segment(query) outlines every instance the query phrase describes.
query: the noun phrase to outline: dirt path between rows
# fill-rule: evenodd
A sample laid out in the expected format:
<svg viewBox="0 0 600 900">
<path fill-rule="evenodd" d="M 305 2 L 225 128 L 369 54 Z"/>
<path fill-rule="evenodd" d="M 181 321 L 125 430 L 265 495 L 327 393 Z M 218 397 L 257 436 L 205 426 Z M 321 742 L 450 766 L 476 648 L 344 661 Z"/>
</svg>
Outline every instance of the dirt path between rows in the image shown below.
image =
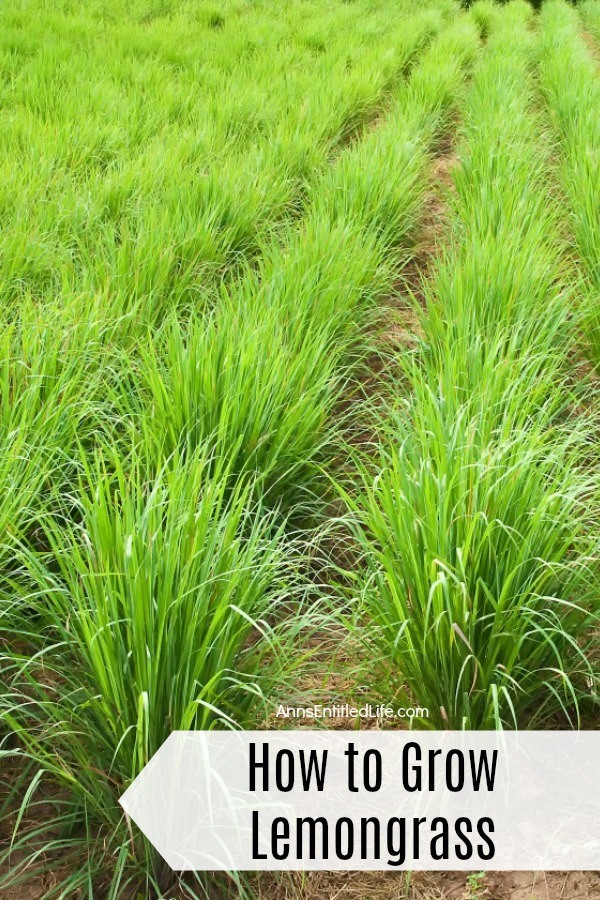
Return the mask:
<svg viewBox="0 0 600 900">
<path fill-rule="evenodd" d="M 600 68 L 600 48 L 594 36 L 588 31 L 583 28 L 580 32 L 582 39 L 598 68 Z"/>
</svg>

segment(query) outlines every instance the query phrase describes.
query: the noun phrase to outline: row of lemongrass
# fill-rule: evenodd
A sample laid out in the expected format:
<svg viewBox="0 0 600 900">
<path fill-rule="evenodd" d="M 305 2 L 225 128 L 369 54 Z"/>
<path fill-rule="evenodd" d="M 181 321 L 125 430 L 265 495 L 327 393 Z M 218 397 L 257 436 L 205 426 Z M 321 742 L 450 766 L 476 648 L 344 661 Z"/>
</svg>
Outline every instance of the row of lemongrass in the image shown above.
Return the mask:
<svg viewBox="0 0 600 900">
<path fill-rule="evenodd" d="M 430 714 L 417 722 L 438 728 L 475 729 L 526 727 L 578 721 L 582 700 L 591 699 L 595 674 L 590 644 L 599 624 L 598 536 L 592 528 L 598 500 L 598 480 L 586 464 L 594 432 L 587 414 L 576 412 L 585 388 L 573 389 L 566 376 L 577 330 L 573 299 L 565 283 L 565 250 L 560 230 L 560 206 L 552 192 L 553 171 L 549 145 L 536 104 L 535 61 L 536 41 L 530 4 L 516 0 L 504 7 L 479 7 L 489 29 L 486 52 L 477 66 L 464 112 L 459 165 L 453 170 L 452 235 L 426 291 L 422 346 L 412 358 L 399 358 L 398 400 L 380 422 L 383 438 L 380 460 L 362 462 L 363 487 L 356 501 L 348 491 L 368 575 L 358 601 L 358 617 L 377 656 L 385 661 L 383 691 L 403 690 Z"/>
<path fill-rule="evenodd" d="M 589 290 L 589 301 L 584 327 L 595 365 L 600 368 L 600 81 L 598 64 L 585 43 L 580 30 L 581 23 L 576 10 L 561 0 L 545 3 L 540 16 L 541 43 L 540 52 L 541 85 L 552 121 L 556 129 L 561 160 L 561 180 L 570 208 L 577 254 L 582 264 L 583 274 Z M 600 36 L 600 3 L 584 4 L 584 18 L 597 22 Z"/>
</svg>

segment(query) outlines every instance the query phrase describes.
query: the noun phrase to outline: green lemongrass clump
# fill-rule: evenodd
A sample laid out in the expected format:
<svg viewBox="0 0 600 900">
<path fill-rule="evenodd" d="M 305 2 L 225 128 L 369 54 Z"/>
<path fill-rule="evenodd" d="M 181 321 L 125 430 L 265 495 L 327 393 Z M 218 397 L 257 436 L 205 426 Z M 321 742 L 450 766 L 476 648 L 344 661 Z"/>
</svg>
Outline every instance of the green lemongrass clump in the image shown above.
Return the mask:
<svg viewBox="0 0 600 900">
<path fill-rule="evenodd" d="M 389 281 L 381 249 L 359 227 L 306 229 L 290 257 L 282 252 L 267 282 L 262 284 L 252 277 L 240 285 L 237 296 L 223 296 L 213 313 L 189 319 L 184 325 L 173 316 L 140 352 L 139 362 L 130 361 L 127 381 L 118 385 L 115 402 L 123 418 L 133 422 L 139 433 L 140 447 L 151 467 L 158 460 L 192 452 L 207 439 L 212 444 L 216 458 L 227 459 L 230 479 L 249 478 L 271 504 L 290 511 L 314 504 L 315 495 L 326 488 L 320 465 L 339 434 L 339 424 L 329 418 L 348 376 L 347 340 L 349 312 L 355 312 L 357 300 L 367 306 Z"/>
<path fill-rule="evenodd" d="M 582 423 L 549 429 L 547 411 L 542 407 L 533 423 L 522 407 L 528 405 L 528 391 L 549 396 L 556 390 L 555 371 L 541 381 L 539 371 L 513 370 L 509 385 L 492 376 L 470 400 L 461 403 L 447 386 L 460 367 L 455 357 L 442 386 L 432 372 L 427 379 L 413 372 L 413 395 L 405 408 L 381 424 L 383 448 L 377 472 L 364 468 L 362 489 L 354 509 L 361 526 L 358 533 L 370 574 L 364 591 L 363 609 L 382 657 L 388 661 L 387 680 L 407 687 L 410 697 L 430 710 L 427 726 L 441 728 L 493 728 L 548 725 L 559 716 L 571 724 L 577 723 L 578 703 L 594 675 L 587 653 L 598 618 L 597 542 L 589 534 L 592 504 L 598 481 L 581 470 L 580 459 L 592 450 L 588 431 Z"/>
<path fill-rule="evenodd" d="M 321 179 L 314 192 L 316 210 L 331 218 L 357 222 L 376 230 L 379 240 L 387 247 L 399 247 L 414 228 L 425 189 L 423 175 L 437 138 L 442 134 L 450 112 L 455 106 L 465 73 L 474 59 L 478 45 L 478 31 L 468 17 L 461 17 L 440 36 L 414 69 L 411 77 L 401 88 L 398 99 L 385 127 L 367 137 L 355 151 L 342 157 L 338 165 Z"/>
<path fill-rule="evenodd" d="M 546 186 L 547 149 L 533 110 L 533 38 L 526 29 L 532 13 L 525 3 L 514 3 L 499 12 L 466 105 L 461 164 L 455 174 L 454 237 L 428 288 L 422 351 L 402 367 L 412 393 L 381 427 L 385 436 L 378 470 L 368 463 L 362 466 L 363 486 L 356 500 L 350 499 L 368 572 L 361 610 L 399 687 L 431 712 L 427 725 L 442 728 L 498 728 L 548 724 L 559 716 L 574 725 L 594 672 L 587 650 L 592 627 L 598 626 L 598 542 L 591 532 L 598 479 L 584 472 L 581 462 L 590 450 L 593 430 L 586 416 L 576 416 L 563 372 L 575 336 L 560 278 L 561 259 L 554 202 Z"/>
<path fill-rule="evenodd" d="M 72 321 L 67 312 L 40 308 L 33 301 L 24 302 L 12 321 L 4 321 L 0 338 L 0 534 L 0 583 L 4 586 L 16 574 L 15 549 L 21 541 L 38 546 L 40 520 L 51 506 L 57 489 L 68 485 L 76 470 L 72 462 L 78 443 L 90 446 L 99 423 L 98 404 L 99 384 L 103 367 L 102 358 L 105 323 L 94 311 L 83 311 L 78 321 Z M 4 599 L 0 604 L 0 616 L 6 608 Z"/>
<path fill-rule="evenodd" d="M 22 560 L 33 586 L 21 602 L 38 607 L 40 622 L 35 631 L 25 625 L 12 637 L 35 652 L 3 651 L 2 667 L 5 689 L 0 700 L 0 722 L 11 729 L 19 744 L 4 743 L 5 772 L 18 763 L 28 784 L 17 819 L 11 848 L 4 853 L 5 883 L 15 885 L 46 867 L 39 853 L 60 853 L 67 873 L 54 887 L 55 896 L 73 896 L 99 878 L 111 898 L 120 896 L 133 884 L 147 896 L 164 896 L 176 879 L 141 835 L 130 831 L 117 799 L 173 730 L 248 726 L 266 702 L 271 685 L 287 683 L 292 667 L 289 644 L 305 622 L 300 584 L 280 532 L 261 508 L 251 505 L 249 485 L 227 492 L 227 474 L 214 465 L 203 448 L 184 463 L 163 468 L 148 482 L 143 468 L 130 459 L 126 469 L 112 452 L 85 463 L 86 472 L 78 490 L 64 497 L 64 516 L 47 517 L 43 525 L 49 553 L 23 552 Z M 76 504 L 81 525 L 74 525 L 71 505 Z M 294 619 L 286 618 L 286 609 L 293 603 Z"/>
<path fill-rule="evenodd" d="M 510 360 L 526 355 L 544 367 L 550 363 L 560 365 L 560 358 L 570 352 L 575 338 L 575 310 L 567 294 L 562 273 L 565 263 L 559 206 L 548 187 L 548 171 L 552 171 L 551 148 L 544 138 L 540 118 L 533 113 L 536 96 L 531 70 L 536 47 L 533 37 L 523 27 L 532 17 L 530 8 L 515 2 L 502 15 L 520 25 L 509 53 L 500 35 L 490 38 L 489 57 L 477 73 L 460 133 L 464 149 L 460 166 L 453 170 L 453 230 L 450 249 L 441 257 L 433 286 L 424 285 L 429 295 L 423 326 L 430 337 L 429 352 L 435 353 L 438 347 L 444 355 L 450 342 L 456 344 L 456 353 L 470 358 L 457 386 L 468 390 L 476 385 L 480 375 L 476 366 L 472 385 L 468 380 L 478 347 L 484 364 L 487 351 Z M 499 349 L 497 339 L 502 334 L 506 344 Z M 435 294 L 443 296 L 444 303 L 435 303 Z"/>
<path fill-rule="evenodd" d="M 499 11 L 498 4 L 491 0 L 475 0 L 475 2 L 466 4 L 469 8 L 469 14 L 476 23 L 480 30 L 482 37 L 486 39 L 494 27 L 497 20 Z"/>
<path fill-rule="evenodd" d="M 540 55 L 540 79 L 546 102 L 558 135 L 562 161 L 562 184 L 570 205 L 573 231 L 578 255 L 581 259 L 584 277 L 589 289 L 589 309 L 586 330 L 595 363 L 600 366 L 600 86 L 597 64 L 581 37 L 577 12 L 565 3 L 554 0 L 544 5 L 540 17 L 541 38 Z M 600 5 L 592 3 L 584 7 L 583 15 L 587 19 L 599 18 Z"/>
<path fill-rule="evenodd" d="M 585 0 L 578 8 L 584 23 L 597 41 L 600 41 L 600 4 L 599 0 Z"/>
</svg>

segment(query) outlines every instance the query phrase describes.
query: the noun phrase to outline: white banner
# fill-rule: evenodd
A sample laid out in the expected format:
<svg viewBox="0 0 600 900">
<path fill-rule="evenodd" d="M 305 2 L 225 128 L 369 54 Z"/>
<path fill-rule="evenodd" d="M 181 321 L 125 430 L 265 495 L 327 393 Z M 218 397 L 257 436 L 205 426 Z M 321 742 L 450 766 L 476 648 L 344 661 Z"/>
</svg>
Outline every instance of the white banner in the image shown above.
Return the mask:
<svg viewBox="0 0 600 900">
<path fill-rule="evenodd" d="M 174 732 L 119 801 L 128 816 L 136 823 L 174 870 L 552 870 L 600 869 L 600 732 L 500 732 L 316 731 L 299 730 L 247 732 Z"/>
</svg>

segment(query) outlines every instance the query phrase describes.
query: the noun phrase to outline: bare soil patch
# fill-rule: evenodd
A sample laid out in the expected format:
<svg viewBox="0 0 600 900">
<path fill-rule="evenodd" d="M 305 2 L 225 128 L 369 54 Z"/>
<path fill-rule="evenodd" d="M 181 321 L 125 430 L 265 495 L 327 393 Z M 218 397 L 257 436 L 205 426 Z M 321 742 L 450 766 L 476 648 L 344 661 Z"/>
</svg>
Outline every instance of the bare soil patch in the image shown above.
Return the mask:
<svg viewBox="0 0 600 900">
<path fill-rule="evenodd" d="M 596 40 L 588 31 L 582 31 L 581 36 L 590 54 L 598 66 L 600 66 L 600 49 Z"/>
<path fill-rule="evenodd" d="M 469 884 L 468 873 L 395 873 L 389 872 L 367 873 L 360 872 L 338 873 L 293 873 L 287 876 L 262 875 L 259 881 L 258 892 L 259 900 L 600 900 L 600 872 L 521 872 L 489 873 L 479 881 L 476 889 Z"/>
<path fill-rule="evenodd" d="M 390 307 L 386 330 L 383 335 L 384 342 L 394 349 L 412 348 L 421 334 L 419 316 L 414 304 L 425 305 L 424 285 L 432 276 L 441 246 L 446 242 L 448 230 L 448 198 L 453 188 L 452 171 L 460 163 L 452 139 L 456 126 L 454 122 L 452 129 L 448 131 L 431 163 L 429 188 L 425 200 L 418 238 L 409 262 L 403 269 L 390 300 Z"/>
</svg>

